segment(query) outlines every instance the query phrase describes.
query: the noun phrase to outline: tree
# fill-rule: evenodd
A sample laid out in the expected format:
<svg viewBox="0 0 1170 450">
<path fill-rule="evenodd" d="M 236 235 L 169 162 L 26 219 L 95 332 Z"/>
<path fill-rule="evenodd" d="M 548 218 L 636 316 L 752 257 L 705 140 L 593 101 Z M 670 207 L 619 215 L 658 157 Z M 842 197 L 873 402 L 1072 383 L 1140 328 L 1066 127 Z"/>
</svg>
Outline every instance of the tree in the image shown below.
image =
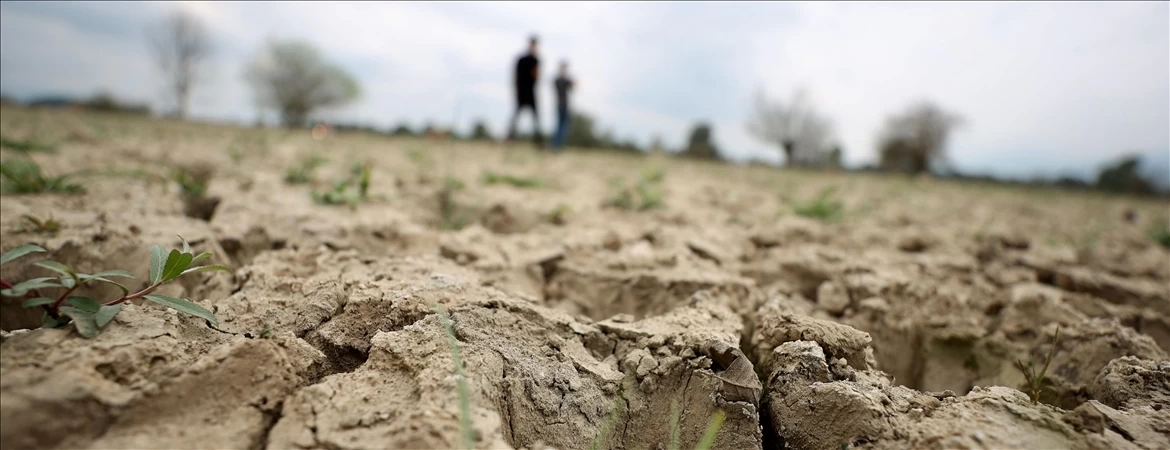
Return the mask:
<svg viewBox="0 0 1170 450">
<path fill-rule="evenodd" d="M 413 136 L 414 132 L 411 128 L 407 122 L 401 122 L 391 131 L 391 135 L 396 136 Z"/>
<path fill-rule="evenodd" d="M 720 154 L 717 146 L 714 142 L 713 135 L 713 129 L 708 123 L 701 121 L 694 125 L 689 133 L 686 146 L 682 152 L 684 156 L 706 159 L 720 159 Z"/>
<path fill-rule="evenodd" d="M 166 83 L 175 108 L 174 115 L 180 118 L 186 118 L 190 94 L 193 87 L 200 79 L 201 67 L 211 54 L 212 50 L 208 33 L 200 20 L 190 13 L 179 10 L 163 21 L 149 28 L 147 32 L 156 62 L 166 78 Z"/>
<path fill-rule="evenodd" d="M 255 90 L 259 104 L 279 109 L 282 123 L 289 127 L 301 126 L 305 124 L 311 112 L 317 109 L 342 105 L 357 98 L 359 93 L 357 82 L 344 70 L 327 62 L 316 48 L 306 42 L 271 40 L 246 69 L 245 76 Z"/>
<path fill-rule="evenodd" d="M 594 128 L 594 119 L 586 113 L 578 111 L 572 111 L 570 126 L 566 140 L 566 145 L 570 147 L 583 148 L 595 148 L 600 147 L 600 139 L 596 136 Z"/>
<path fill-rule="evenodd" d="M 473 126 L 473 129 L 470 138 L 473 140 L 494 140 L 485 122 L 481 120 L 477 120 Z"/>
<path fill-rule="evenodd" d="M 961 117 L 947 112 L 930 102 L 921 102 L 906 109 L 902 114 L 891 117 L 887 122 L 879 138 L 879 147 L 880 163 L 883 169 L 919 173 L 927 170 L 931 162 L 942 160 L 944 155 L 947 139 L 952 129 L 962 123 Z"/>
<path fill-rule="evenodd" d="M 1098 175 L 1096 185 L 1100 189 L 1112 192 L 1140 194 L 1149 194 L 1154 192 L 1153 185 L 1140 174 L 1141 160 L 1136 156 L 1125 156 L 1114 164 L 1102 168 Z"/>
<path fill-rule="evenodd" d="M 783 151 L 786 165 L 823 166 L 831 163 L 831 148 L 829 143 L 833 138 L 834 131 L 831 122 L 812 108 L 805 91 L 799 89 L 788 102 L 769 99 L 763 90 L 758 90 L 754 100 L 754 113 L 747 126 L 749 133 L 762 141 L 778 147 Z"/>
</svg>

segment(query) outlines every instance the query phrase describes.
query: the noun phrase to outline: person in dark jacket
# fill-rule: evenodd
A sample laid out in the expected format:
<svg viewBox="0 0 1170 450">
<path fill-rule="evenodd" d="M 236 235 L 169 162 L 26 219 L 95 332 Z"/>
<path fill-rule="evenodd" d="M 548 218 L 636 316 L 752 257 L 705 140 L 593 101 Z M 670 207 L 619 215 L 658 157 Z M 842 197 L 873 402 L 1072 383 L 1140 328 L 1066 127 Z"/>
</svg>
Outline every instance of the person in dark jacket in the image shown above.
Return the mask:
<svg viewBox="0 0 1170 450">
<path fill-rule="evenodd" d="M 521 112 L 525 109 L 531 109 L 533 120 L 533 136 L 535 144 L 539 147 L 543 145 L 543 138 L 540 127 L 539 114 L 536 98 L 535 87 L 539 79 L 539 59 L 537 55 L 538 45 L 537 36 L 532 36 L 529 40 L 528 52 L 518 59 L 515 68 L 514 83 L 517 105 L 510 124 L 508 139 L 513 141 L 516 137 L 516 126 Z"/>
<path fill-rule="evenodd" d="M 553 147 L 558 150 L 564 147 L 571 123 L 571 111 L 569 99 L 570 94 L 574 86 L 574 81 L 570 76 L 568 72 L 568 65 L 567 61 L 562 61 L 560 65 L 558 75 L 554 82 L 557 102 L 557 126 L 554 138 Z"/>
</svg>

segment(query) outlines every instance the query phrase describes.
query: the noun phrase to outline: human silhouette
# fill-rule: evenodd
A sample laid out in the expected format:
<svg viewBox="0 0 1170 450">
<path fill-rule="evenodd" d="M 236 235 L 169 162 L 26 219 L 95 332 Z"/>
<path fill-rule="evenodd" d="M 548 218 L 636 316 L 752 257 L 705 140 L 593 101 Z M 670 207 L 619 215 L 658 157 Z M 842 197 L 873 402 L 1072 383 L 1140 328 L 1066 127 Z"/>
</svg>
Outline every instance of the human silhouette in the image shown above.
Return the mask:
<svg viewBox="0 0 1170 450">
<path fill-rule="evenodd" d="M 539 80 L 538 39 L 534 34 L 529 40 L 529 45 L 527 53 L 520 57 L 517 61 L 515 69 L 514 81 L 517 104 L 516 109 L 512 117 L 508 135 L 509 140 L 514 140 L 516 136 L 516 126 L 521 112 L 525 109 L 531 109 L 533 120 L 533 135 L 534 143 L 539 147 L 543 146 L 543 138 L 541 130 L 535 90 L 535 86 Z"/>
<path fill-rule="evenodd" d="M 554 81 L 557 103 L 557 128 L 554 136 L 553 147 L 558 150 L 564 147 L 565 141 L 570 128 L 571 114 L 569 96 L 574 86 L 574 81 L 570 76 L 568 72 L 568 61 L 561 61 L 557 78 Z"/>
</svg>

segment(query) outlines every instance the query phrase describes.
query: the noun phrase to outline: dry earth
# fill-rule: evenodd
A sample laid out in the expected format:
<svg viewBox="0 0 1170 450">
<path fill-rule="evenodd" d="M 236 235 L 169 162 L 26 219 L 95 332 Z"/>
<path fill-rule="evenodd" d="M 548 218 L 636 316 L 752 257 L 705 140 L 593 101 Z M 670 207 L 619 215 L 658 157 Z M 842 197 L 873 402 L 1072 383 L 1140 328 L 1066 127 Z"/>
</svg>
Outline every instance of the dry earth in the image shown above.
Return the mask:
<svg viewBox="0 0 1170 450">
<path fill-rule="evenodd" d="M 167 288 L 215 312 L 219 326 L 151 304 L 128 305 L 99 337 L 87 341 L 69 329 L 36 329 L 41 314 L 4 299 L 0 351 L 0 447 L 7 449 L 152 448 L 326 449 L 455 448 L 460 444 L 459 400 L 451 351 L 434 304 L 449 309 L 469 381 L 475 443 L 478 448 L 586 449 L 666 449 L 673 403 L 679 405 L 682 448 L 693 448 L 717 410 L 727 415 L 715 449 L 981 448 L 1166 449 L 1170 441 L 1170 253 L 1145 236 L 1149 225 L 1168 216 L 1166 201 L 888 176 L 806 172 L 588 152 L 548 155 L 527 149 L 340 133 L 315 141 L 307 131 L 260 130 L 90 114 L 4 108 L 0 130 L 7 139 L 55 142 L 59 152 L 30 154 L 50 174 L 84 171 L 85 195 L 4 195 L 0 208 L 1 251 L 32 242 L 49 251 L 4 265 L 1 276 L 13 282 L 44 274 L 30 263 L 49 258 L 88 271 L 124 268 L 145 279 L 151 244 L 178 246 L 178 234 L 235 272 L 199 274 Z M 372 163 L 371 198 L 354 208 L 314 204 L 309 186 L 284 184 L 285 169 L 314 152 L 331 160 L 314 175 L 321 188 L 345 174 L 353 162 Z M 662 174 L 663 207 L 639 212 L 603 206 L 616 176 L 629 183 L 652 171 Z M 1014 361 L 1041 360 L 1061 334 L 1039 406 L 1031 403 Z M 165 175 L 174 166 L 206 174 L 209 200 L 187 200 L 173 183 L 160 183 L 132 170 Z M 795 215 L 793 207 L 834 186 L 845 213 L 828 222 Z M 64 226 L 56 234 L 19 231 L 23 214 L 57 218 Z M 484 171 L 543 180 L 536 189 L 482 182 Z M 463 190 L 445 190 L 450 178 L 462 181 Z M 23 155 L 6 146 L 4 161 Z"/>
</svg>

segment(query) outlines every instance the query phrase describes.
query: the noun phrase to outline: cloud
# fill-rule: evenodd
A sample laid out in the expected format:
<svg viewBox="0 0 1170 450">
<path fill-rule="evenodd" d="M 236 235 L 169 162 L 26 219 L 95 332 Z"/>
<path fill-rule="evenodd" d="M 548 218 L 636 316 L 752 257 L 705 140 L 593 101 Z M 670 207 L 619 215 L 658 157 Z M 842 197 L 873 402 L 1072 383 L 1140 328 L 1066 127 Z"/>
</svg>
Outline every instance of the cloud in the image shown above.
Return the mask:
<svg viewBox="0 0 1170 450">
<path fill-rule="evenodd" d="M 886 117 L 918 99 L 930 99 L 968 119 L 952 140 L 951 159 L 965 169 L 1017 173 L 1085 170 L 1128 150 L 1170 152 L 1170 7 L 1165 3 L 632 3 L 307 3 L 0 3 L 0 91 L 22 97 L 50 92 L 84 95 L 103 88 L 123 97 L 146 100 L 160 97 L 161 88 L 145 45 L 144 27 L 179 7 L 206 19 L 218 49 L 205 85 L 195 89 L 192 110 L 195 117 L 252 122 L 258 113 L 240 71 L 269 38 L 301 38 L 317 44 L 330 58 L 352 72 L 364 89 L 362 100 L 324 115 L 386 127 L 403 120 L 448 125 L 458 114 L 458 127 L 467 130 L 474 119 L 485 118 L 496 132 L 503 131 L 511 113 L 510 69 L 530 33 L 540 34 L 546 82 L 560 59 L 569 59 L 580 84 L 573 102 L 617 135 L 645 142 L 658 135 L 670 146 L 681 145 L 690 126 L 699 119 L 712 121 L 717 141 L 734 158 L 778 159 L 778 152 L 748 135 L 744 127 L 755 87 L 765 87 L 772 95 L 785 95 L 800 87 L 808 87 L 821 110 L 834 120 L 850 164 L 872 160 L 874 139 Z M 538 89 L 546 129 L 553 121 L 551 85 L 544 83 Z"/>
</svg>

